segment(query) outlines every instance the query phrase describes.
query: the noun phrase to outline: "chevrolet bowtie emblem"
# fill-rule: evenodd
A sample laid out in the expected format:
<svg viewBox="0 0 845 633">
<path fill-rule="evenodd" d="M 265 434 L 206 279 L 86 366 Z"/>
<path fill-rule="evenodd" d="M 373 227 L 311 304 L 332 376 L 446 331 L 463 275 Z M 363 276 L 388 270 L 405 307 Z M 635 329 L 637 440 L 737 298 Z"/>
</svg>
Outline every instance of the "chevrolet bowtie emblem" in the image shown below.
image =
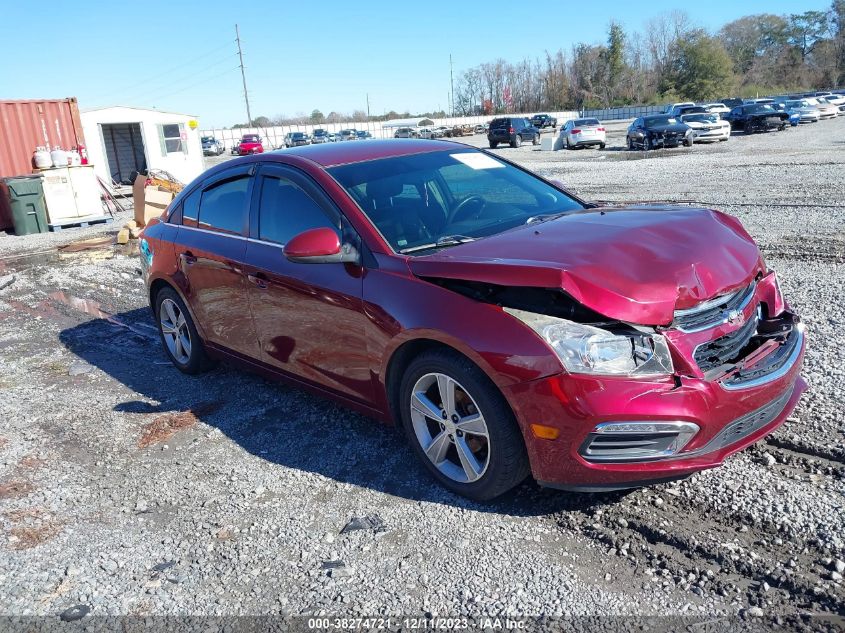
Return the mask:
<svg viewBox="0 0 845 633">
<path fill-rule="evenodd" d="M 735 310 L 730 310 L 727 314 L 727 322 L 730 324 L 735 324 L 743 322 L 744 318 L 742 312 L 734 309 Z"/>
</svg>

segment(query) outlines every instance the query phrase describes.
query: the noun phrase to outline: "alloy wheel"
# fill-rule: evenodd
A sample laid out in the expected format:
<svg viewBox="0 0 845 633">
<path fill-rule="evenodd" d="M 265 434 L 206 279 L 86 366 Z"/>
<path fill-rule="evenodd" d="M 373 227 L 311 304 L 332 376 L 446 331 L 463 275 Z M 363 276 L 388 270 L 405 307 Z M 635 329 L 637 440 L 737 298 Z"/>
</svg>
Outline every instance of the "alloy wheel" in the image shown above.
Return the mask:
<svg viewBox="0 0 845 633">
<path fill-rule="evenodd" d="M 173 300 L 166 298 L 160 304 L 159 318 L 161 330 L 166 345 L 173 358 L 180 364 L 186 364 L 190 361 L 192 344 L 191 335 L 185 317 L 180 308 Z"/>
<path fill-rule="evenodd" d="M 411 419 L 416 438 L 427 457 L 442 474 L 457 483 L 471 483 L 482 477 L 488 468 L 490 457 L 490 441 L 486 422 L 476 402 L 466 389 L 450 376 L 440 373 L 428 373 L 419 378 L 413 388 L 410 401 Z"/>
</svg>

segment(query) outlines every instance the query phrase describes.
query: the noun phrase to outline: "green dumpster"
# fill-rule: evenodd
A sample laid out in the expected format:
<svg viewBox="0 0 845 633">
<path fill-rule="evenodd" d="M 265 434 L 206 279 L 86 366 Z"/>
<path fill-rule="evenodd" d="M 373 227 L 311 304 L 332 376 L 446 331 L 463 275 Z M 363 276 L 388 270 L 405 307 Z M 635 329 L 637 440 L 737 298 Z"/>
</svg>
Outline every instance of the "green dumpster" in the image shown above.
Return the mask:
<svg viewBox="0 0 845 633">
<path fill-rule="evenodd" d="M 35 233 L 43 233 L 49 230 L 41 176 L 21 176 L 6 178 L 5 182 L 8 193 L 14 230 L 16 235 L 23 235 Z"/>
</svg>

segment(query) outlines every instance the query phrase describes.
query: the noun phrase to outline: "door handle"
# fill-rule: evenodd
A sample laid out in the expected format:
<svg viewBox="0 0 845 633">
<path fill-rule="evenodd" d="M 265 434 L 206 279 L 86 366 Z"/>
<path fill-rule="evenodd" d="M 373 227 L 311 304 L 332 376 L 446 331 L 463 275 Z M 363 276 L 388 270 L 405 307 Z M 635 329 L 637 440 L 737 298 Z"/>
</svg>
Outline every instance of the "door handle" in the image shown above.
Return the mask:
<svg viewBox="0 0 845 633">
<path fill-rule="evenodd" d="M 189 251 L 184 253 L 180 254 L 180 259 L 188 265 L 194 265 L 197 261 L 197 257 L 193 256 Z"/>
<path fill-rule="evenodd" d="M 261 289 L 266 289 L 268 286 L 268 281 L 265 275 L 261 273 L 251 273 L 247 275 L 248 281 L 257 287 Z"/>
</svg>

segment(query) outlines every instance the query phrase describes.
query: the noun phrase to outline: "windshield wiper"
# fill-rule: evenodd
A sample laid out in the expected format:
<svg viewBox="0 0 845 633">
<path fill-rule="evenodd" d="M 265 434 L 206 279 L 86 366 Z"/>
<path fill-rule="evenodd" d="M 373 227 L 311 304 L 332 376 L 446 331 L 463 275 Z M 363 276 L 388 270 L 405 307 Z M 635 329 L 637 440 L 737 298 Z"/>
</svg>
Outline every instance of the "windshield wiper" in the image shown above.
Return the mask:
<svg viewBox="0 0 845 633">
<path fill-rule="evenodd" d="M 570 212 L 571 211 L 562 211 L 543 214 L 539 214 L 534 216 L 529 217 L 525 222 L 526 225 L 538 222 L 542 222 L 560 217 Z"/>
<path fill-rule="evenodd" d="M 435 242 L 407 248 L 399 251 L 401 254 L 405 254 L 430 249 L 457 245 L 469 242 L 475 241 L 477 238 L 461 235 L 449 235 L 438 238 Z"/>
</svg>

